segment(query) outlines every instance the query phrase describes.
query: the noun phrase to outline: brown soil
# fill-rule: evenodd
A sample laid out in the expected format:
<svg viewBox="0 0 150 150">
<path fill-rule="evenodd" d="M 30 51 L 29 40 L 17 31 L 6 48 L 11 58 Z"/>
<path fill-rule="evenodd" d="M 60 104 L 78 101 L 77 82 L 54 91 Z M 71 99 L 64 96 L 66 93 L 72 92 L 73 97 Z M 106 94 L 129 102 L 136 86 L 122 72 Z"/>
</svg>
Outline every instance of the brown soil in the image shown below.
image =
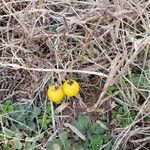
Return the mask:
<svg viewBox="0 0 150 150">
<path fill-rule="evenodd" d="M 70 115 L 70 120 L 67 120 L 67 122 L 73 121 L 72 120 L 73 118 L 77 118 L 79 115 L 84 114 L 88 115 L 91 119 L 94 122 L 99 119 L 100 113 L 96 112 L 87 112 L 87 108 L 88 108 L 92 107 L 97 101 L 101 92 L 103 86 L 103 82 L 101 78 L 97 76 L 93 75 L 90 75 L 88 78 L 88 85 L 84 86 L 84 84 L 81 84 L 81 88 L 80 95 L 83 101 L 87 107 L 86 109 L 83 105 L 80 104 L 79 99 L 75 97 L 73 98 L 71 98 L 71 102 L 69 106 L 63 111 L 63 115 Z"/>
</svg>

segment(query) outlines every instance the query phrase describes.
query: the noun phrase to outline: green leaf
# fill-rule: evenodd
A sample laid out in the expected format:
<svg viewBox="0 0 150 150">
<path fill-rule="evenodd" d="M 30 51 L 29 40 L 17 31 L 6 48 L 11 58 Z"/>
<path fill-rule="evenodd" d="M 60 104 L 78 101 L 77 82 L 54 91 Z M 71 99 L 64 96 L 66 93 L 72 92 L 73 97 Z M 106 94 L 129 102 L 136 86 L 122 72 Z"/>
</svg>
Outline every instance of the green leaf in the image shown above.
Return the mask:
<svg viewBox="0 0 150 150">
<path fill-rule="evenodd" d="M 132 123 L 132 119 L 130 115 L 128 114 L 130 113 L 126 113 L 122 115 L 119 114 L 117 115 L 117 119 L 121 127 L 125 127 L 131 123 Z"/>
<path fill-rule="evenodd" d="M 50 113 L 51 111 L 51 106 L 50 102 L 47 102 L 46 109 L 47 109 L 47 113 Z"/>
<path fill-rule="evenodd" d="M 89 141 L 84 142 L 86 141 L 79 141 L 75 143 L 73 149 L 76 150 L 90 150 L 88 149 L 89 143 Z"/>
<path fill-rule="evenodd" d="M 84 150 L 86 149 L 82 146 L 80 144 L 76 150 Z"/>
<path fill-rule="evenodd" d="M 39 107 L 34 107 L 33 109 L 33 113 L 36 118 L 41 112 L 41 108 Z"/>
<path fill-rule="evenodd" d="M 24 148 L 24 150 L 30 150 L 30 149 L 32 145 L 30 142 L 26 142 Z"/>
<path fill-rule="evenodd" d="M 36 128 L 36 125 L 35 124 L 31 119 L 28 123 L 27 121 L 27 126 L 28 126 L 33 130 L 37 129 Z"/>
<path fill-rule="evenodd" d="M 34 150 L 36 145 L 36 142 L 26 142 L 23 150 Z"/>
<path fill-rule="evenodd" d="M 15 107 L 16 112 L 17 111 L 19 110 L 23 111 L 24 109 L 24 108 L 23 104 L 18 103 Z"/>
<path fill-rule="evenodd" d="M 64 150 L 71 150 L 71 145 L 69 139 L 68 141 L 68 136 L 67 132 L 62 132 L 59 136 L 59 138 L 64 148 Z"/>
<path fill-rule="evenodd" d="M 147 89 L 150 85 L 146 77 L 142 74 L 143 75 L 139 74 L 132 74 L 128 76 L 127 79 L 131 82 L 137 87 L 145 87 L 143 88 L 147 87 Z"/>
<path fill-rule="evenodd" d="M 94 123 L 90 126 L 89 131 L 90 129 L 90 133 L 95 134 L 104 134 L 106 131 L 107 130 L 101 127 L 100 126 L 99 124 L 95 123 Z"/>
<path fill-rule="evenodd" d="M 46 129 L 47 131 L 48 125 L 44 123 L 42 126 L 42 127 L 45 131 Z"/>
<path fill-rule="evenodd" d="M 47 125 L 52 121 L 50 119 L 46 119 L 45 122 Z"/>
<path fill-rule="evenodd" d="M 110 135 L 106 134 L 102 136 L 104 137 L 103 138 L 105 142 L 106 143 L 107 143 L 113 139 L 114 138 Z"/>
<path fill-rule="evenodd" d="M 8 100 L 1 105 L 2 112 L 12 112 L 14 109 L 12 101 Z"/>
<path fill-rule="evenodd" d="M 90 142 L 89 147 L 91 147 L 91 150 L 98 150 L 101 144 L 102 146 L 103 142 L 103 138 L 102 135 L 95 135 L 90 138 Z"/>
<path fill-rule="evenodd" d="M 118 89 L 116 85 L 113 85 L 109 87 L 108 90 L 108 94 L 111 95 L 116 92 L 118 91 Z"/>
<path fill-rule="evenodd" d="M 38 114 L 39 116 L 41 112 L 41 108 L 39 107 L 34 107 L 32 113 L 29 113 L 28 116 L 28 120 L 32 120 L 38 116 Z"/>
<path fill-rule="evenodd" d="M 120 107 L 118 110 L 118 114 L 123 114 L 124 113 L 123 108 L 124 107 Z"/>
<path fill-rule="evenodd" d="M 74 125 L 77 129 L 78 127 L 78 131 L 79 130 L 82 132 L 86 131 L 86 129 L 90 126 L 91 122 L 91 120 L 89 119 L 90 118 L 84 115 L 81 115 L 81 117 L 80 115 L 78 119 L 74 121 Z"/>
<path fill-rule="evenodd" d="M 58 139 L 54 139 L 53 141 L 49 142 L 48 143 L 46 146 L 46 150 L 62 150 L 62 146 L 60 140 Z"/>
<path fill-rule="evenodd" d="M 3 127 L 3 131 L 6 136 L 11 137 L 15 137 L 16 132 L 13 131 L 5 127 Z"/>
<path fill-rule="evenodd" d="M 17 139 L 15 143 L 15 147 L 17 150 L 21 150 L 22 146 L 22 142 L 21 144 L 20 140 Z"/>
<path fill-rule="evenodd" d="M 15 148 L 9 145 L 3 145 L 5 144 L 1 145 L 0 150 L 17 150 Z"/>
<path fill-rule="evenodd" d="M 56 32 L 57 28 L 61 25 L 59 24 L 56 24 L 49 26 L 49 30 L 55 32 Z"/>
<path fill-rule="evenodd" d="M 40 125 L 41 125 L 44 130 L 46 130 L 51 122 L 51 118 L 46 114 L 42 114 L 38 117 L 38 121 Z"/>
</svg>

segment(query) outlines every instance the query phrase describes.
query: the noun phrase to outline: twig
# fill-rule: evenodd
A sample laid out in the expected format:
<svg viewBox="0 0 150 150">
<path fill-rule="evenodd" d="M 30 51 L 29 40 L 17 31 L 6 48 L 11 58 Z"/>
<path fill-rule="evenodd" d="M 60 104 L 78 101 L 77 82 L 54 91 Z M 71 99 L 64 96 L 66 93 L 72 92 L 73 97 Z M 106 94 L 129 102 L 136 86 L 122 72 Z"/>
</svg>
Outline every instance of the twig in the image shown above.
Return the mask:
<svg viewBox="0 0 150 150">
<path fill-rule="evenodd" d="M 67 69 L 57 69 L 49 68 L 51 69 L 36 68 L 31 68 L 23 66 L 21 66 L 17 64 L 9 64 L 8 62 L 8 64 L 0 62 L 0 67 L 10 67 L 14 69 L 21 69 L 33 71 L 44 72 L 54 72 L 58 73 L 62 72 L 75 73 L 90 74 L 97 75 L 102 77 L 106 77 L 107 79 L 108 75 L 104 74 L 105 73 L 91 71 L 85 70 L 81 70 Z"/>
</svg>

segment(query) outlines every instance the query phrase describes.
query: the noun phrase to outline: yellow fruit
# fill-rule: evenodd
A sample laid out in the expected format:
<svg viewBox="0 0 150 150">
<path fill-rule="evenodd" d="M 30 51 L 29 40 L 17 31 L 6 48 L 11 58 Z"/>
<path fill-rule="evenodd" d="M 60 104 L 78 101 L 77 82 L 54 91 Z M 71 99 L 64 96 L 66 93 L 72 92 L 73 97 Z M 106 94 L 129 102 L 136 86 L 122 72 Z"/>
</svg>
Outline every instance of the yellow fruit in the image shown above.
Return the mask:
<svg viewBox="0 0 150 150">
<path fill-rule="evenodd" d="M 64 93 L 62 87 L 61 87 L 57 85 L 53 85 L 49 87 L 47 93 L 49 100 L 50 100 L 58 104 L 59 103 L 60 103 L 64 96 Z"/>
<path fill-rule="evenodd" d="M 78 83 L 74 80 L 66 80 L 63 85 L 62 87 L 64 92 L 66 95 L 72 97 L 70 96 L 74 96 L 78 94 L 80 88 Z"/>
</svg>

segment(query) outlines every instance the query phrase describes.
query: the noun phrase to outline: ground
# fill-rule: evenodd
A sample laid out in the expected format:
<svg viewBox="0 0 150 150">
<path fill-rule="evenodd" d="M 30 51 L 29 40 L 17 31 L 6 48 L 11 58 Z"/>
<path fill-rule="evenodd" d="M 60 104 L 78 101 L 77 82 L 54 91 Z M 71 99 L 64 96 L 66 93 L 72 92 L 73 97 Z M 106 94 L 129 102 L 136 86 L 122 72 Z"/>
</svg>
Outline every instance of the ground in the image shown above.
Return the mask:
<svg viewBox="0 0 150 150">
<path fill-rule="evenodd" d="M 105 149 L 116 150 L 121 149 L 126 150 L 145 150 L 150 149 L 150 63 L 150 40 L 149 31 L 150 2 L 142 0 L 125 0 L 107 0 L 103 1 L 93 0 L 24 0 L 19 1 L 3 0 L 0 3 L 0 149 L 4 150 L 23 149 L 44 149 L 48 150 L 55 149 L 62 149 L 68 150 L 72 149 L 83 150 L 92 150 Z M 65 96 L 60 104 L 52 103 L 47 96 L 47 90 L 49 86 L 55 83 L 62 85 L 66 79 L 72 79 L 77 81 L 80 86 L 80 92 L 75 97 L 69 97 Z"/>
</svg>

